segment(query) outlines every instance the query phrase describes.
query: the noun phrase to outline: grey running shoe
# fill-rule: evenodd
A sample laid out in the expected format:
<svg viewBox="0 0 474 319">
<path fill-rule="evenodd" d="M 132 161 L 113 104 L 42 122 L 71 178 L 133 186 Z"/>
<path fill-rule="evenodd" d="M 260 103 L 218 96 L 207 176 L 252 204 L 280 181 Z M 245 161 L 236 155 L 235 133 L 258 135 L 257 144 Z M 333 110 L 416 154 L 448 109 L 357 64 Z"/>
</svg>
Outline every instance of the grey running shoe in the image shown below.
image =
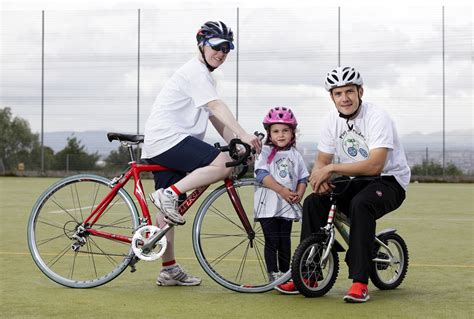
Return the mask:
<svg viewBox="0 0 474 319">
<path fill-rule="evenodd" d="M 178 205 L 178 198 L 173 196 L 172 194 L 168 194 L 162 189 L 158 189 L 158 190 L 150 194 L 149 198 L 153 203 L 161 212 L 167 220 L 174 224 L 184 225 L 186 221 L 183 216 L 179 213 L 177 209 Z"/>
<path fill-rule="evenodd" d="M 176 266 L 166 270 L 162 269 L 155 283 L 160 286 L 196 286 L 201 284 L 201 278 L 189 275 L 184 270 L 180 265 L 176 265 Z"/>
<path fill-rule="evenodd" d="M 269 274 L 268 272 L 269 281 L 272 282 L 276 280 L 282 276 L 284 274 L 281 272 L 270 272 Z"/>
</svg>

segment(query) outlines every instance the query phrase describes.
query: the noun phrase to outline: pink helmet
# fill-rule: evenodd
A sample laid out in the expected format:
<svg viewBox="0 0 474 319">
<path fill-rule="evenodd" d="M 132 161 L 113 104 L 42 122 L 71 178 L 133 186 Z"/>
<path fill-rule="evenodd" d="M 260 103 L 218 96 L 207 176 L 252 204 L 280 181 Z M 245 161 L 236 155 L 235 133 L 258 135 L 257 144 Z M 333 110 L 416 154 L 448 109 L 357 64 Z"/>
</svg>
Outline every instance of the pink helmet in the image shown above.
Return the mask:
<svg viewBox="0 0 474 319">
<path fill-rule="evenodd" d="M 267 129 L 273 124 L 286 124 L 292 127 L 292 128 L 296 128 L 298 124 L 293 112 L 292 112 L 290 108 L 284 107 L 273 107 L 264 118 L 263 123 L 264 128 Z"/>
</svg>

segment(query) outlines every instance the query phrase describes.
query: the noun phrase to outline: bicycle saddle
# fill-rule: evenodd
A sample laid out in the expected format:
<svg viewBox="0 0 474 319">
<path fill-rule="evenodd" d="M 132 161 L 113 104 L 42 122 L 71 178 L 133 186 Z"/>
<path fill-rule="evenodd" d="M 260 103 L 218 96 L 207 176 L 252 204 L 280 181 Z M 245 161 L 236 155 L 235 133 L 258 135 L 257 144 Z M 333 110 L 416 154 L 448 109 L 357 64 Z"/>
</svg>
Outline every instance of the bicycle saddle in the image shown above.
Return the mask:
<svg viewBox="0 0 474 319">
<path fill-rule="evenodd" d="M 109 132 L 107 135 L 109 141 L 112 142 L 113 140 L 117 140 L 121 142 L 129 142 L 135 144 L 143 143 L 144 139 L 144 135 L 138 135 L 126 134 Z"/>
</svg>

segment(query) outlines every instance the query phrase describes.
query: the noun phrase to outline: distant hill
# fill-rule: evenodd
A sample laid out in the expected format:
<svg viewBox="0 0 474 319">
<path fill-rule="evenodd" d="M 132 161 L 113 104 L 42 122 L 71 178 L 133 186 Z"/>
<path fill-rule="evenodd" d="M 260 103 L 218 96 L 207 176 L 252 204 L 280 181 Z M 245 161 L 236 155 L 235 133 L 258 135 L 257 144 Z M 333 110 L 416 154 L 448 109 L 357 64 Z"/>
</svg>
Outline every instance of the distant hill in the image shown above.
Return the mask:
<svg viewBox="0 0 474 319">
<path fill-rule="evenodd" d="M 55 152 L 59 151 L 65 147 L 67 142 L 67 138 L 74 135 L 86 148 L 89 153 L 98 152 L 102 157 L 106 157 L 112 150 L 116 150 L 120 145 L 116 142 L 111 143 L 107 140 L 106 131 L 89 131 L 81 132 L 64 131 L 60 132 L 49 132 L 45 133 L 44 140 L 45 145 L 51 147 Z M 423 150 L 427 147 L 432 151 L 442 150 L 442 132 L 437 132 L 429 134 L 423 134 L 418 132 L 414 132 L 409 134 L 401 136 L 402 143 L 407 151 L 419 151 Z M 452 131 L 446 133 L 446 149 L 451 151 L 458 150 L 474 151 L 474 129 L 465 129 Z M 316 150 L 317 143 L 301 141 L 298 144 L 298 149 Z M 215 139 L 208 141 L 214 143 Z"/>
<path fill-rule="evenodd" d="M 116 150 L 119 146 L 119 142 L 109 142 L 107 138 L 107 131 L 88 131 L 82 132 L 62 131 L 60 132 L 46 132 L 44 135 L 44 144 L 52 148 L 56 152 L 62 150 L 67 144 L 67 138 L 73 136 L 77 138 L 86 149 L 90 153 L 98 152 L 102 157 L 106 157 L 112 150 Z"/>
<path fill-rule="evenodd" d="M 443 139 L 442 132 L 437 132 L 428 134 L 424 134 L 417 132 L 413 132 L 409 134 L 401 136 L 401 139 L 405 149 L 409 151 L 424 149 L 427 147 L 431 150 L 436 151 L 442 150 L 443 146 Z M 446 132 L 445 139 L 445 144 L 446 150 L 455 151 L 465 150 L 468 151 L 474 151 L 474 129 L 462 129 Z"/>
</svg>

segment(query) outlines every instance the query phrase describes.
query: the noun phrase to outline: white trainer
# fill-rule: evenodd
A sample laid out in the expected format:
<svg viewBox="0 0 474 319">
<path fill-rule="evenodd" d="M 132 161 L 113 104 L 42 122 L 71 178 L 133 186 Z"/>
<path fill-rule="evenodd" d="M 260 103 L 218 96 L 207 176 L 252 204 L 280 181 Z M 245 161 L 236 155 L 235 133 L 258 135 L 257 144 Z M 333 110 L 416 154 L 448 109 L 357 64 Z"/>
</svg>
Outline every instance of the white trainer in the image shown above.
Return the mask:
<svg viewBox="0 0 474 319">
<path fill-rule="evenodd" d="M 171 194 L 167 194 L 164 189 L 159 189 L 149 195 L 149 198 L 153 203 L 161 212 L 167 220 L 174 224 L 180 225 L 184 225 L 186 221 L 184 217 L 179 213 L 177 209 L 178 205 L 178 198 Z"/>
<path fill-rule="evenodd" d="M 182 267 L 178 264 L 170 269 L 162 269 L 155 283 L 160 286 L 196 286 L 201 284 L 202 279 L 198 277 L 192 276 L 186 273 Z"/>
</svg>

